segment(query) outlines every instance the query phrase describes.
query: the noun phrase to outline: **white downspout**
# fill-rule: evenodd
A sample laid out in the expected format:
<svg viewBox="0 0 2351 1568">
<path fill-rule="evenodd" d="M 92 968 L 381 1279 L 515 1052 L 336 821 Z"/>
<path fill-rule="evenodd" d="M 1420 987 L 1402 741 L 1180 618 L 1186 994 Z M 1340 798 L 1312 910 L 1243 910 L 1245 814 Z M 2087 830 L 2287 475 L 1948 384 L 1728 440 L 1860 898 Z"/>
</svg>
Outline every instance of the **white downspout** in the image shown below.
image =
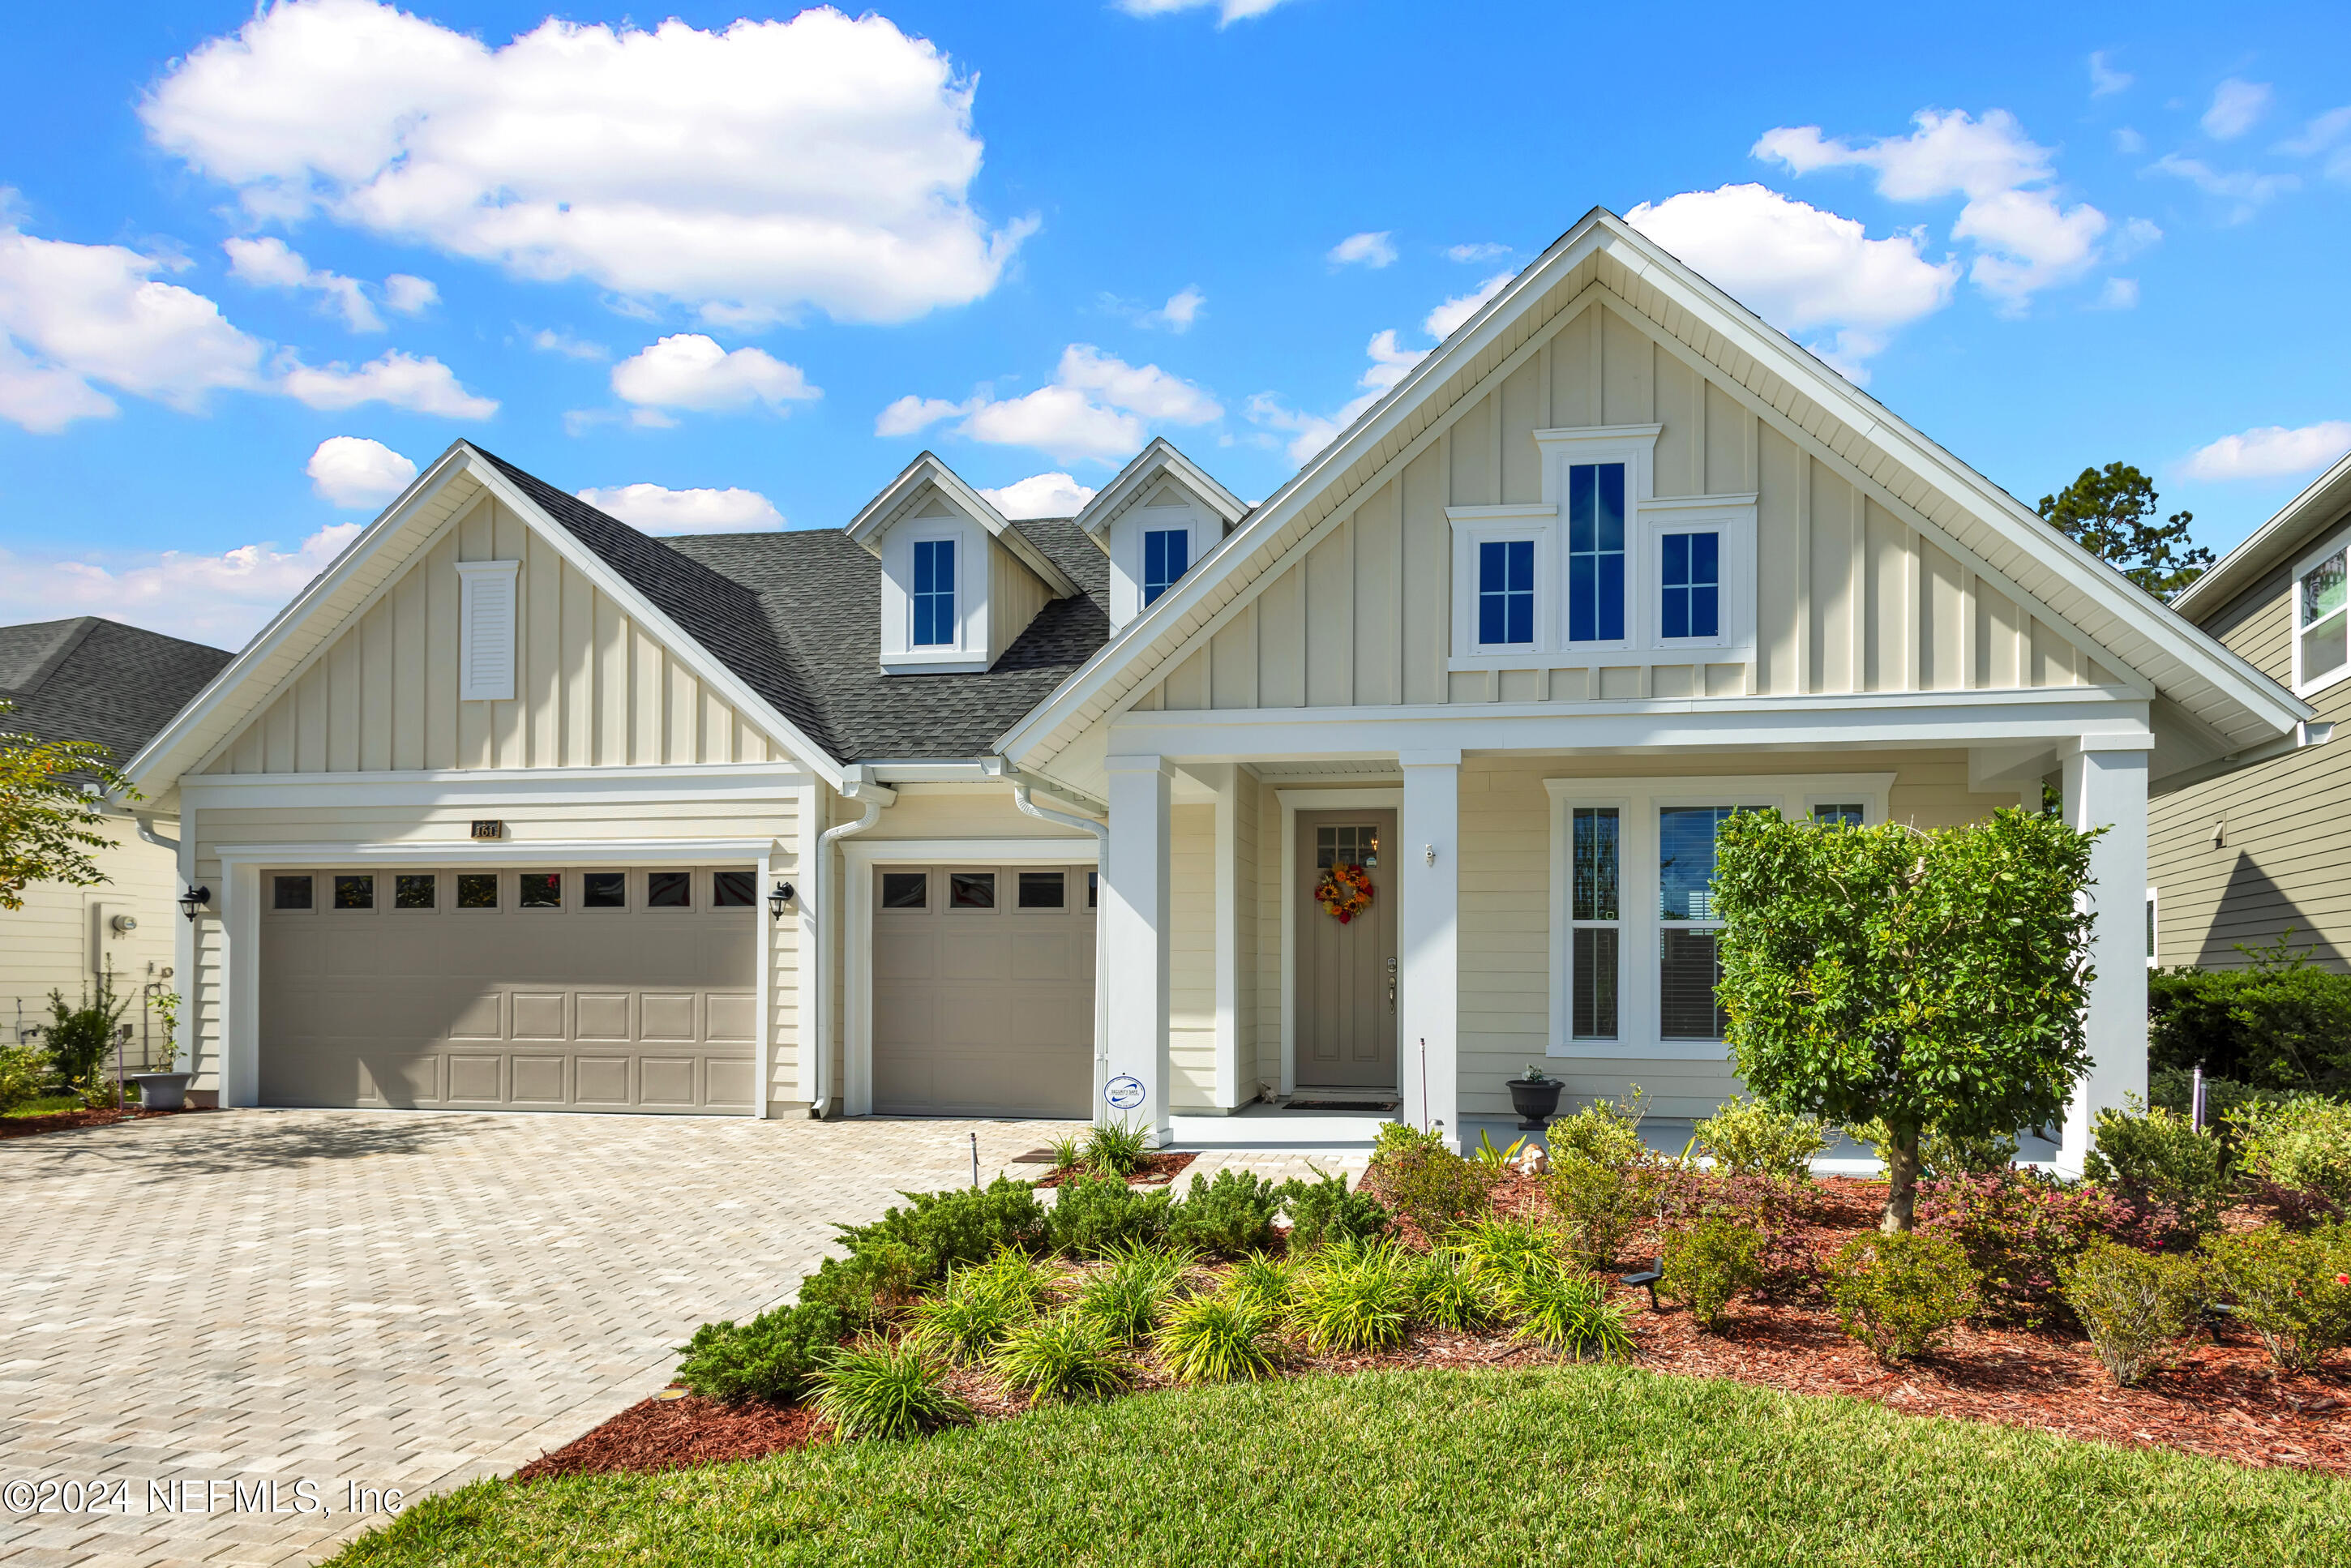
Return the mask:
<svg viewBox="0 0 2351 1568">
<path fill-rule="evenodd" d="M 142 841 L 170 852 L 176 857 L 181 848 L 180 841 L 163 838 L 155 832 L 152 825 L 155 819 L 152 813 L 138 813 L 133 817 L 138 836 Z"/>
<path fill-rule="evenodd" d="M 1097 876 L 1107 848 L 1107 825 L 1093 820 L 1038 806 L 1031 800 L 1029 784 L 1015 781 L 1012 790 L 1014 804 L 1024 814 L 1037 820 L 1087 831 L 1098 840 Z M 1098 1098 L 1107 1079 L 1106 1002 L 1104 993 L 1102 960 L 1103 924 L 1096 913 L 1096 977 L 1094 987 L 1094 1093 Z"/>
<path fill-rule="evenodd" d="M 883 808 L 895 802 L 895 792 L 875 784 L 862 766 L 850 769 L 840 792 L 846 798 L 862 800 L 864 809 L 860 820 L 831 827 L 820 835 L 811 872 L 813 885 L 810 903 L 817 920 L 817 963 L 810 982 L 814 988 L 816 1019 L 810 1114 L 824 1120 L 831 1099 L 832 1027 L 828 980 L 831 975 L 834 949 L 831 936 L 831 910 L 825 902 L 826 874 L 834 841 L 863 832 L 875 825 Z"/>
</svg>

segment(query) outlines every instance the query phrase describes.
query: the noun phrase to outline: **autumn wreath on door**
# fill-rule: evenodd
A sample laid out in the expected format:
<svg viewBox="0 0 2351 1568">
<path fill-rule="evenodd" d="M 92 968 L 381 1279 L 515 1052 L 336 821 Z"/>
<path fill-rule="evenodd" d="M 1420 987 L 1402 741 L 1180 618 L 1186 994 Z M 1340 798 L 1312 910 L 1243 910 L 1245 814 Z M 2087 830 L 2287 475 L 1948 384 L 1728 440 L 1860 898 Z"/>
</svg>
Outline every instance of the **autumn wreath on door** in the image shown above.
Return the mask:
<svg viewBox="0 0 2351 1568">
<path fill-rule="evenodd" d="M 1372 904 L 1374 890 L 1366 868 L 1356 864 L 1338 863 L 1325 870 L 1314 894 L 1326 912 L 1343 925 Z"/>
</svg>

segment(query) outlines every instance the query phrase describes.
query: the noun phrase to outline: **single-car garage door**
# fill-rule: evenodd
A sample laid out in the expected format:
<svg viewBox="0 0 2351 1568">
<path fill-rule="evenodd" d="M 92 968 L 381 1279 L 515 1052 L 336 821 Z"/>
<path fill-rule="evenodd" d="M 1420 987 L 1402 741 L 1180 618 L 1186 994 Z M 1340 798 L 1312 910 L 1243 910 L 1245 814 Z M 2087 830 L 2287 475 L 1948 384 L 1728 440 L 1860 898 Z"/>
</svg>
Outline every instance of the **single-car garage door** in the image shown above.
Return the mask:
<svg viewBox="0 0 2351 1568">
<path fill-rule="evenodd" d="M 467 868 L 446 870 L 266 872 L 261 875 L 259 1056 L 264 1104 L 744 1113 L 752 1108 L 758 888 L 749 869 Z"/>
<path fill-rule="evenodd" d="M 872 1108 L 882 1113 L 1086 1117 L 1092 1102 L 1095 918 L 1092 867 L 883 866 L 872 869 Z"/>
</svg>

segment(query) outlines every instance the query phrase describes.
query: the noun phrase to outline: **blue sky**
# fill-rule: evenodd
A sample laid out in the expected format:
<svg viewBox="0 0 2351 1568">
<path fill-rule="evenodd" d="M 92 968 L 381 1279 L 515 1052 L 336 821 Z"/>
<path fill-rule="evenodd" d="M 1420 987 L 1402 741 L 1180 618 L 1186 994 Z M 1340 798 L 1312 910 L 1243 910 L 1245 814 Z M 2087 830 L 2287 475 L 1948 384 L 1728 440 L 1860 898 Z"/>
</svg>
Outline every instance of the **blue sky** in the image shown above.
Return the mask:
<svg viewBox="0 0 2351 1568">
<path fill-rule="evenodd" d="M 1931 16 L 1855 6 L 1678 8 L 1670 26 L 1625 8 L 1255 0 L 889 6 L 858 16 L 689 5 L 661 14 L 454 1 L 404 13 L 364 0 L 172 3 L 18 10 L 0 117 L 0 621 L 91 612 L 235 646 L 325 561 L 403 476 L 462 434 L 655 528 L 841 525 L 925 444 L 1012 507 L 1061 510 L 1154 433 L 1168 435 L 1246 498 L 1263 496 L 1476 299 L 1598 203 L 1625 214 L 2028 503 L 2092 462 L 2134 461 L 2225 549 L 2350 444 L 2351 33 L 2338 6 L 1982 6 Z"/>
</svg>

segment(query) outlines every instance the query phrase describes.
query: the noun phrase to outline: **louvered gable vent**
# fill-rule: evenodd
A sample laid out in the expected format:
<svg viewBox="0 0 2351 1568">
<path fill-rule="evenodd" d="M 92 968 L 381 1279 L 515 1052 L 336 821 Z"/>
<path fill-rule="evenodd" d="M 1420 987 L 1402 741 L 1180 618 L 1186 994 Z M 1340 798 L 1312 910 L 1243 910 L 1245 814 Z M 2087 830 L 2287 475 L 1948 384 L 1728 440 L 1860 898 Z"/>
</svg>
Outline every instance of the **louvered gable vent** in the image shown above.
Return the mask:
<svg viewBox="0 0 2351 1568">
<path fill-rule="evenodd" d="M 457 568 L 461 577 L 459 695 L 463 700 L 512 700 L 516 689 L 517 598 L 518 561 L 460 562 Z"/>
</svg>

